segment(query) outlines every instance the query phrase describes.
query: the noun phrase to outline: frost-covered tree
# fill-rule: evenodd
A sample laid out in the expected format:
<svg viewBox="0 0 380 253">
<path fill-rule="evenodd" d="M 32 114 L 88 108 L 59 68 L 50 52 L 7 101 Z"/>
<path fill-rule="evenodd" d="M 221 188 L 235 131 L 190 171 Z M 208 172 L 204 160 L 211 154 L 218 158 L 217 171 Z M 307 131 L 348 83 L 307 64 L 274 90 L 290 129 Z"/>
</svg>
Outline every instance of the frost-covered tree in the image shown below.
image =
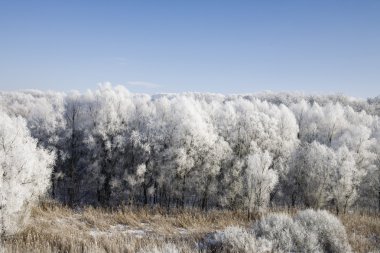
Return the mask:
<svg viewBox="0 0 380 253">
<path fill-rule="evenodd" d="M 260 214 L 264 212 L 269 202 L 269 197 L 271 192 L 275 186 L 278 180 L 278 175 L 273 169 L 269 169 L 272 162 L 272 158 L 267 151 L 264 152 L 259 149 L 254 151 L 255 153 L 248 157 L 247 175 L 248 209 L 248 217 L 250 217 L 252 213 L 256 214 Z"/>
<path fill-rule="evenodd" d="M 364 172 L 357 168 L 353 154 L 349 151 L 347 147 L 344 146 L 335 152 L 335 168 L 333 168 L 332 178 L 331 183 L 331 202 L 335 207 L 337 214 L 340 212 L 345 212 L 354 204 L 358 197 L 358 190 L 364 174 Z"/>
<path fill-rule="evenodd" d="M 337 213 L 344 212 L 355 203 L 358 198 L 358 190 L 362 181 L 365 171 L 359 169 L 355 160 L 355 153 L 349 150 L 345 145 L 336 150 L 332 149 L 324 145 L 317 142 L 309 144 L 303 144 L 294 152 L 288 173 L 286 176 L 287 181 L 284 186 L 284 191 L 289 197 L 292 206 L 303 204 L 308 207 L 321 208 L 330 206 L 335 208 Z"/>
<path fill-rule="evenodd" d="M 26 121 L 20 117 L 11 117 L 0 111 L 0 207 L 0 229 L 1 235 L 14 233 L 21 227 L 30 210 L 31 205 L 37 200 L 37 198 L 45 193 L 49 186 L 53 162 L 55 156 L 42 148 L 37 147 L 37 140 L 31 137 L 26 125 Z"/>
<path fill-rule="evenodd" d="M 296 197 L 307 207 L 311 207 L 320 208 L 326 205 L 329 199 L 329 192 L 331 184 L 332 175 L 335 162 L 334 152 L 326 146 L 317 142 L 301 146 L 295 151 L 287 177 L 289 181 L 287 191 L 291 198 L 292 205 L 296 205 Z"/>
<path fill-rule="evenodd" d="M 86 152 L 86 147 L 83 142 L 85 134 L 85 131 L 88 127 L 87 115 L 84 109 L 85 102 L 79 92 L 71 92 L 65 99 L 64 107 L 65 105 L 64 117 L 66 129 L 61 132 L 59 145 L 61 161 L 60 162 L 59 167 L 56 172 L 63 181 L 57 193 L 60 199 L 66 204 L 70 206 L 74 206 L 81 200 L 82 194 L 81 179 L 84 174 L 85 169 L 88 164 L 85 154 Z"/>
<path fill-rule="evenodd" d="M 58 197 L 57 191 L 62 187 L 62 169 L 63 152 L 61 138 L 60 138 L 66 130 L 64 115 L 65 109 L 64 104 L 65 98 L 65 94 L 56 92 L 46 92 L 31 90 L 18 92 L 0 92 L 0 107 L 3 107 L 3 111 L 12 116 L 21 116 L 26 120 L 31 136 L 37 140 L 37 145 L 55 153 L 56 157 L 55 165 L 51 177 L 51 184 L 50 193 L 53 198 Z"/>
<path fill-rule="evenodd" d="M 360 187 L 360 193 L 359 206 L 364 206 L 373 210 L 380 212 L 380 122 L 378 118 L 374 126 L 373 136 L 375 137 L 376 143 L 374 151 L 375 157 L 374 161 L 371 166 L 369 166 L 367 173 L 363 177 Z"/>
<path fill-rule="evenodd" d="M 86 102 L 83 109 L 86 112 L 89 123 L 87 125 L 85 141 L 88 147 L 91 158 L 87 172 L 90 176 L 86 177 L 86 181 L 92 181 L 91 178 L 95 178 L 97 200 L 104 206 L 110 205 L 113 198 L 120 198 L 123 192 L 123 182 L 122 178 L 124 174 L 125 159 L 123 159 L 128 142 L 126 133 L 132 114 L 133 116 L 134 106 L 132 102 L 130 93 L 123 86 L 118 86 L 113 89 L 109 84 L 103 84 L 94 92 L 88 92 L 83 100 Z"/>
<path fill-rule="evenodd" d="M 365 176 L 363 182 L 361 186 L 361 197 L 363 198 L 360 204 L 364 206 L 369 207 L 380 212 L 380 155 L 376 160 L 373 166 L 370 167 L 368 172 Z"/>
</svg>

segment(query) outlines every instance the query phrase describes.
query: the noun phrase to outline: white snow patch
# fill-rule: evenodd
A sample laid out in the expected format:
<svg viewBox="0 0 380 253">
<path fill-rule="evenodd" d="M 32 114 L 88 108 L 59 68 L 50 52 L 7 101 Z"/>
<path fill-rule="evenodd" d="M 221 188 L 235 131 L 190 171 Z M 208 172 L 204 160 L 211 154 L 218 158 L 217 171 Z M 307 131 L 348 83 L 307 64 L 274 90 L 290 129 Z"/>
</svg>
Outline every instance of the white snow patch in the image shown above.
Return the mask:
<svg viewBox="0 0 380 253">
<path fill-rule="evenodd" d="M 94 237 L 103 236 L 113 236 L 117 234 L 127 235 L 131 235 L 142 238 L 140 237 L 146 236 L 147 233 L 151 233 L 153 231 L 152 230 L 148 228 L 140 229 L 132 228 L 127 225 L 117 224 L 118 225 L 113 225 L 107 230 L 100 230 L 96 228 L 92 229 L 89 233 L 90 235 Z"/>
</svg>

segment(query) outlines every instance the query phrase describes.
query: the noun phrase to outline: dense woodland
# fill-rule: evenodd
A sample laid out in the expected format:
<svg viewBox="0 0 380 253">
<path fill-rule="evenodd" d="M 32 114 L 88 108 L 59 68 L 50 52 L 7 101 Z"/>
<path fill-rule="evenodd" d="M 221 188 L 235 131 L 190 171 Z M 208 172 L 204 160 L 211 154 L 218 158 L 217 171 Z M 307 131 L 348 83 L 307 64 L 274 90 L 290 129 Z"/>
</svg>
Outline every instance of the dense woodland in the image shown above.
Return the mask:
<svg viewBox="0 0 380 253">
<path fill-rule="evenodd" d="M 105 206 L 132 205 L 157 205 L 164 208 L 183 207 L 242 209 L 250 214 L 260 212 L 269 206 L 279 206 L 309 208 L 327 208 L 338 213 L 356 209 L 380 211 L 380 98 L 364 99 L 351 98 L 341 95 L 319 96 L 287 93 L 267 93 L 247 95 L 230 95 L 195 93 L 148 95 L 131 93 L 122 86 L 113 87 L 107 83 L 94 91 L 63 93 L 33 91 L 11 92 L 0 92 L 0 184 L 1 190 L 0 210 L 10 215 L 20 212 L 25 205 L 38 197 L 46 190 L 51 197 L 72 207 L 83 205 Z M 2 227 L 12 227 L 8 220 L 2 215 Z"/>
</svg>

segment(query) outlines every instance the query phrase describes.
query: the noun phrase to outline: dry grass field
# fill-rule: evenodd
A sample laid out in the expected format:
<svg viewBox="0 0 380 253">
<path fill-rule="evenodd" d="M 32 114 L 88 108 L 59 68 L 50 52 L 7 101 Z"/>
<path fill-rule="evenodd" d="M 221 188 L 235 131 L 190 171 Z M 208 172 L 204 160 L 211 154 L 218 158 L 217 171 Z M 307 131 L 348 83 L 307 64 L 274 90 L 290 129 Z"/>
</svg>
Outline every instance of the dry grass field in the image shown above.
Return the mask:
<svg viewBox="0 0 380 253">
<path fill-rule="evenodd" d="M 89 207 L 77 210 L 73 210 L 55 203 L 45 202 L 34 208 L 26 228 L 15 235 L 3 239 L 2 242 L 5 252 L 146 252 L 155 252 L 145 250 L 159 248 L 163 243 L 173 243 L 184 252 L 198 252 L 197 245 L 206 234 L 231 226 L 248 226 L 254 221 L 247 221 L 246 213 L 227 211 L 213 210 L 206 212 L 188 209 L 184 210 L 173 210 L 169 213 L 159 209 L 125 207 L 111 210 Z M 375 252 L 380 250 L 380 215 L 354 213 L 339 216 L 347 231 L 351 245 L 355 252 Z M 270 212 L 285 212 L 282 210 L 273 210 Z M 287 210 L 288 214 L 295 212 Z"/>
</svg>

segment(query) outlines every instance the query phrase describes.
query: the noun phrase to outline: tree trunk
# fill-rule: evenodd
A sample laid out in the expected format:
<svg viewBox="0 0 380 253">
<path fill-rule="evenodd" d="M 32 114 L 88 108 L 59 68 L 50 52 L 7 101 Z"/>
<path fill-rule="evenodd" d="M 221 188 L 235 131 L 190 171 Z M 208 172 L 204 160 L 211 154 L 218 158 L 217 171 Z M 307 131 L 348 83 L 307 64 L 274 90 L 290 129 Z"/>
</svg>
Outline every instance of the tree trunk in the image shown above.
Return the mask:
<svg viewBox="0 0 380 253">
<path fill-rule="evenodd" d="M 144 205 L 147 205 L 148 203 L 148 196 L 147 189 L 147 185 L 145 182 L 143 185 L 144 202 Z"/>
<path fill-rule="evenodd" d="M 70 181 L 68 185 L 68 194 L 69 200 L 68 198 L 68 203 L 70 207 L 73 207 L 75 202 L 75 186 L 76 178 L 75 180 L 76 175 L 75 170 L 75 165 L 73 164 L 71 164 L 69 171 L 69 179 Z"/>
<path fill-rule="evenodd" d="M 296 194 L 294 193 L 292 193 L 291 198 L 291 207 L 294 208 L 295 207 L 296 199 Z"/>
<path fill-rule="evenodd" d="M 183 176 L 182 187 L 181 202 L 181 207 L 184 208 L 185 206 L 185 199 L 186 183 L 186 176 Z"/>
<path fill-rule="evenodd" d="M 204 191 L 202 200 L 201 205 L 201 209 L 203 210 L 207 210 L 208 196 L 209 187 L 211 182 L 211 178 L 209 176 L 206 182 L 205 189 Z"/>
</svg>

